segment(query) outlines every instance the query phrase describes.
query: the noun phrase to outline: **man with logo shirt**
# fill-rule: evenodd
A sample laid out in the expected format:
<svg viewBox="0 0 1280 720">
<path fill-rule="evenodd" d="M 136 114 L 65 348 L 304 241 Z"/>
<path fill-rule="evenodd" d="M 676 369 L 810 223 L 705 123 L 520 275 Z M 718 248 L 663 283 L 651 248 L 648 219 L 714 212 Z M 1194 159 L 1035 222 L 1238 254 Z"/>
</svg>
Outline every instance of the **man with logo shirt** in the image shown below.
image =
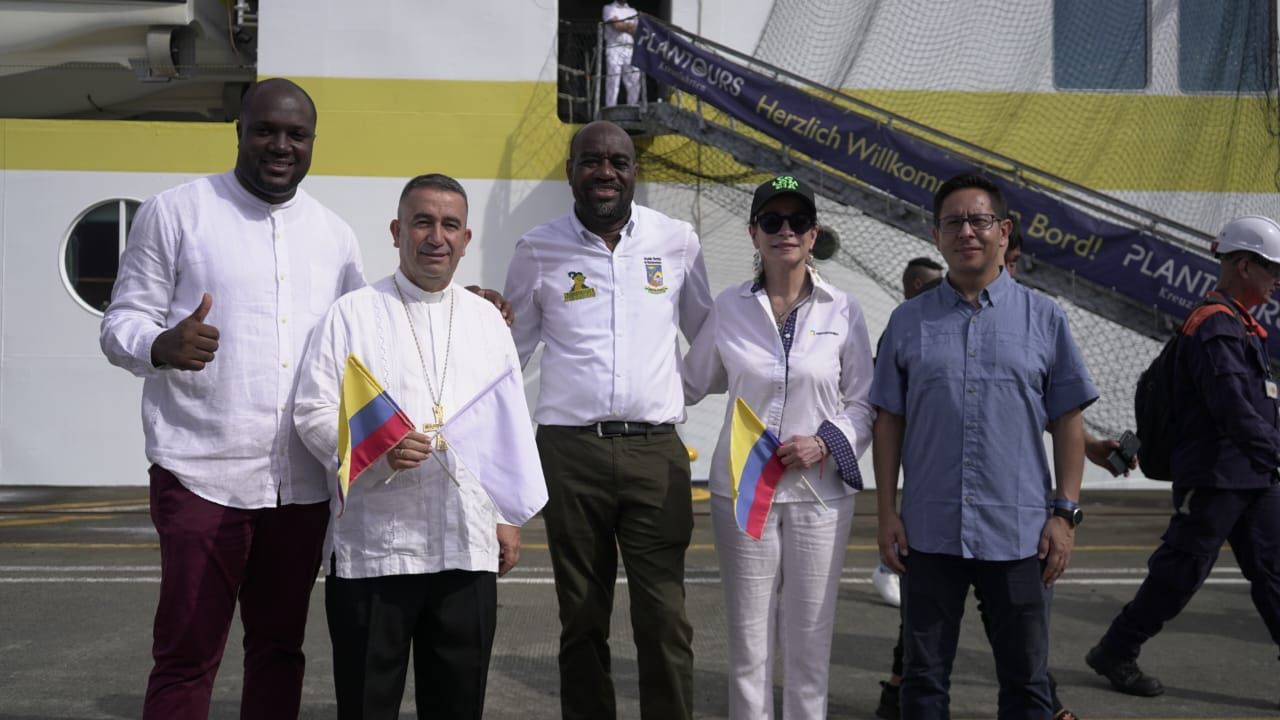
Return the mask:
<svg viewBox="0 0 1280 720">
<path fill-rule="evenodd" d="M 528 232 L 516 245 L 504 292 L 515 313 L 512 332 L 523 365 L 542 342 L 540 393 L 533 419 L 550 499 L 544 511 L 562 624 L 559 659 L 563 718 L 609 720 L 617 716 L 608 639 L 619 549 L 626 569 L 639 671 L 641 716 L 649 720 L 676 720 L 692 717 L 692 630 L 684 608 L 684 558 L 692 530 L 689 460 L 674 425 L 685 419 L 677 329 L 692 341 L 709 313 L 711 299 L 699 241 L 691 226 L 634 203 L 635 147 L 626 132 L 612 123 L 594 122 L 577 131 L 572 141 L 565 171 L 575 198 L 572 212 Z"/>
<path fill-rule="evenodd" d="M 984 178 L 963 174 L 945 182 L 934 199 L 934 239 L 949 268 L 942 284 L 895 309 L 883 337 L 870 399 L 878 409 L 873 435 L 881 559 L 902 578 L 905 659 L 900 701 L 903 718 L 949 717 L 949 678 L 969 586 L 980 591 L 988 612 L 988 628 L 1000 686 L 998 718 L 1048 720 L 1052 714 L 1047 669 L 1050 588 L 1068 566 L 1073 545 L 1084 456 L 1082 409 L 1098 398 L 1061 308 L 1047 297 L 1014 283 L 1002 266 L 1011 222 L 1000 189 Z M 1041 437 L 1047 427 L 1054 441 L 1055 493 Z M 901 515 L 895 506 L 899 468 L 904 475 Z"/>
<path fill-rule="evenodd" d="M 317 115 L 309 95 L 289 80 L 269 79 L 250 87 L 237 125 L 238 155 L 234 171 L 188 182 L 144 202 L 135 219 L 101 330 L 101 346 L 110 361 L 145 379 L 142 406 L 150 480 L 152 518 L 159 535 L 162 575 L 153 636 L 154 661 L 142 711 L 146 719 L 208 717 L 212 687 L 238 601 L 246 638 L 241 718 L 288 719 L 298 715 L 305 659 L 302 650 L 310 594 L 320 562 L 328 515 L 328 488 L 323 468 L 300 442 L 291 420 L 294 373 L 312 326 L 338 296 L 364 285 L 357 241 L 348 225 L 297 186 L 309 172 Z"/>
</svg>

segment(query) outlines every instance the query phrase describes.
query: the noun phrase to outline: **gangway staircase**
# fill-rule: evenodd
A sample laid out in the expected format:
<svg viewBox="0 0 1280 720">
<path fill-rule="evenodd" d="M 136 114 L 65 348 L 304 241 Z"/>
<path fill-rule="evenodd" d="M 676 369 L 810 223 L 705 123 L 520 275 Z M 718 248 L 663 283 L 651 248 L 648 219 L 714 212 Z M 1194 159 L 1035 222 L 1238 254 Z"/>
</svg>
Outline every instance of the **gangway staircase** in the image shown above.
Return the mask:
<svg viewBox="0 0 1280 720">
<path fill-rule="evenodd" d="M 932 209 L 860 180 L 753 129 L 711 103 L 715 100 L 677 87 L 663 87 L 657 98 L 632 106 L 601 107 L 597 88 L 592 99 L 597 117 L 614 121 L 640 137 L 676 133 L 730 154 L 737 162 L 766 176 L 787 171 L 811 185 L 819 194 L 910 235 L 931 243 Z M 901 132 L 937 151 L 962 160 L 979 172 L 1036 192 L 1107 223 L 1138 231 L 1180 253 L 1192 254 L 1202 262 L 1209 260 L 1209 236 L 1196 229 L 993 152 L 802 77 L 676 27 L 648 18 L 651 22 L 730 67 L 744 68 L 782 86 L 793 87 L 846 111 Z M 1158 306 L 1135 299 L 1118 288 L 1105 286 L 1036 253 L 1032 242 L 1024 245 L 1028 259 L 1019 280 L 1147 337 L 1158 339 L 1167 337 L 1181 316 Z M 886 288 L 896 292 L 896 278 L 876 277 Z"/>
</svg>

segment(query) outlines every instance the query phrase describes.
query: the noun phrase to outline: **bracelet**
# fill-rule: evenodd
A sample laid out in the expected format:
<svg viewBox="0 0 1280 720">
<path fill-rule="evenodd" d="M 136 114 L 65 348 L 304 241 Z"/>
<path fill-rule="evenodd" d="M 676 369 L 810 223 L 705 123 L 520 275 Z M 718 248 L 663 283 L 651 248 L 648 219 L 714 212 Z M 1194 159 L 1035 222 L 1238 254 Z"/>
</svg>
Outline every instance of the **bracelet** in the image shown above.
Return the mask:
<svg viewBox="0 0 1280 720">
<path fill-rule="evenodd" d="M 829 450 L 824 440 L 818 435 L 814 435 L 813 437 L 819 446 L 823 457 L 830 455 Z"/>
</svg>

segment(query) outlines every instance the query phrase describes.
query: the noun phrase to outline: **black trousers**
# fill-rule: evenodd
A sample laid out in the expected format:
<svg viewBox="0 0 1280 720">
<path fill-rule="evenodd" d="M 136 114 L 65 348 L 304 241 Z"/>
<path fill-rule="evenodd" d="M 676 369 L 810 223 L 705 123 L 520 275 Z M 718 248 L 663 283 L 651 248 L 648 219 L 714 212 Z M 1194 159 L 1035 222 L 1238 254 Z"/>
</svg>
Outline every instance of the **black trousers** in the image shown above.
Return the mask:
<svg viewBox="0 0 1280 720">
<path fill-rule="evenodd" d="M 1051 595 L 1041 580 L 1042 565 L 1036 556 L 1014 561 L 986 561 L 912 550 L 905 559 L 907 572 L 902 581 L 905 655 L 901 702 L 902 717 L 906 720 L 944 720 L 950 717 L 949 704 L 950 677 L 969 588 L 981 594 L 986 616 L 986 629 L 995 662 L 999 689 L 997 717 L 1001 720 L 1049 720 L 1052 714 L 1047 668 L 1049 615 Z"/>
<path fill-rule="evenodd" d="M 550 499 L 543 512 L 555 578 L 561 625 L 559 658 L 562 720 L 612 720 L 616 715 L 609 637 L 619 550 L 626 570 L 639 677 L 640 716 L 644 720 L 686 720 L 692 717 L 693 631 L 685 613 L 684 560 L 693 527 L 689 461 L 686 448 L 676 433 L 604 438 L 577 429 L 540 426 L 537 439 Z"/>
<path fill-rule="evenodd" d="M 339 720 L 397 720 L 412 647 L 418 717 L 454 720 L 481 720 L 496 623 L 496 573 L 450 570 L 445 572 L 360 579 L 325 578 L 326 611 L 333 652 L 336 697 Z"/>
<path fill-rule="evenodd" d="M 1175 486 L 1173 496 L 1175 510 L 1161 544 L 1148 560 L 1148 574 L 1134 597 L 1114 620 L 1101 642 L 1112 654 L 1131 659 L 1137 658 L 1142 645 L 1161 630 L 1165 623 L 1177 616 L 1203 584 L 1217 560 L 1222 543 L 1229 542 L 1242 573 L 1250 584 L 1251 597 L 1274 642 L 1280 645 L 1280 484 L 1263 489 L 1235 490 L 1204 487 L 1191 489 Z"/>
</svg>

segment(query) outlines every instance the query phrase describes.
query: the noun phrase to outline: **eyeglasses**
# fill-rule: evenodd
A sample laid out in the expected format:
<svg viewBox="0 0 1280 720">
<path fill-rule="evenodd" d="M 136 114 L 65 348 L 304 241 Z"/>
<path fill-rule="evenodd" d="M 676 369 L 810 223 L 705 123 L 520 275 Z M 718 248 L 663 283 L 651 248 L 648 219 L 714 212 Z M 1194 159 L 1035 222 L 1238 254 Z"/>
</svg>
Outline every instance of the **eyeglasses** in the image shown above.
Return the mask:
<svg viewBox="0 0 1280 720">
<path fill-rule="evenodd" d="M 979 232 L 988 230 L 1001 220 L 997 215 L 987 213 L 964 216 L 946 216 L 940 219 L 938 223 L 943 233 L 951 235 L 959 233 L 966 222 L 971 226 L 973 230 Z"/>
<path fill-rule="evenodd" d="M 772 212 L 759 214 L 756 218 L 756 224 L 767 233 L 776 233 L 781 230 L 784 220 L 795 234 L 803 234 L 814 226 L 816 219 L 804 213 L 794 213 L 787 216 Z"/>
</svg>

